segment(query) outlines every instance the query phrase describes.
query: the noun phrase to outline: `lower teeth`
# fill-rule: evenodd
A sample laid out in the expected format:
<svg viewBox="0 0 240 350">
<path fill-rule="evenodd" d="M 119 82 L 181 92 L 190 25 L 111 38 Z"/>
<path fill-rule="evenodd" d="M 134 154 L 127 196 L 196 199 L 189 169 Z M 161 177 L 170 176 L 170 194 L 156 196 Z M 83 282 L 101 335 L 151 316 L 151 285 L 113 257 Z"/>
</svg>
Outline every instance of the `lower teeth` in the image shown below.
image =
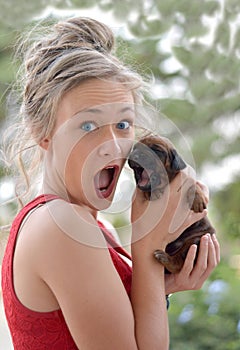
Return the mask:
<svg viewBox="0 0 240 350">
<path fill-rule="evenodd" d="M 107 190 L 107 188 L 104 188 L 99 190 L 102 192 L 108 191 Z"/>
</svg>

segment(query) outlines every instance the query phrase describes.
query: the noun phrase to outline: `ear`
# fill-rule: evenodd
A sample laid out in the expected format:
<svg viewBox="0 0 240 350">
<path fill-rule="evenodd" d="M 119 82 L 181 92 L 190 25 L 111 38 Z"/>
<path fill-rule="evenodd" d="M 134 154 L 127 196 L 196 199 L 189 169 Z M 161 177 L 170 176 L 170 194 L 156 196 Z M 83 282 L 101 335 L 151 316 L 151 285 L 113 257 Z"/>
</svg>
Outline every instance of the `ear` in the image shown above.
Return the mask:
<svg viewBox="0 0 240 350">
<path fill-rule="evenodd" d="M 172 155 L 171 164 L 171 168 L 176 171 L 179 171 L 185 168 L 186 167 L 186 163 L 183 160 L 179 155 L 175 149 L 171 150 L 171 157 Z"/>
<path fill-rule="evenodd" d="M 157 147 L 159 146 L 154 144 L 150 146 L 151 150 L 155 152 L 155 153 L 164 165 L 166 162 L 166 160 L 167 156 L 166 151 L 165 151 L 159 147 Z"/>
<path fill-rule="evenodd" d="M 48 138 L 44 138 L 46 139 L 41 140 L 39 144 L 40 146 L 41 147 L 46 150 L 48 149 L 49 143 L 50 140 Z"/>
</svg>

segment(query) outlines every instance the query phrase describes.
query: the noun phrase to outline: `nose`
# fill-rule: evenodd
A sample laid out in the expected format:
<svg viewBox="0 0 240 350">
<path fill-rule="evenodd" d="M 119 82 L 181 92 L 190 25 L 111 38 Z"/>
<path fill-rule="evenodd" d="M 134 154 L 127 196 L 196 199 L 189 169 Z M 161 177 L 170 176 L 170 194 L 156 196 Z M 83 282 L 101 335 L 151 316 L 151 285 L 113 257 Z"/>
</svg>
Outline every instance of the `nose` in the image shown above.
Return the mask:
<svg viewBox="0 0 240 350">
<path fill-rule="evenodd" d="M 98 149 L 98 152 L 100 156 L 107 156 L 118 157 L 122 154 L 121 139 L 117 137 L 117 136 L 114 131 L 112 125 L 107 125 L 102 128 L 103 137 L 101 138 L 101 142 Z"/>
</svg>

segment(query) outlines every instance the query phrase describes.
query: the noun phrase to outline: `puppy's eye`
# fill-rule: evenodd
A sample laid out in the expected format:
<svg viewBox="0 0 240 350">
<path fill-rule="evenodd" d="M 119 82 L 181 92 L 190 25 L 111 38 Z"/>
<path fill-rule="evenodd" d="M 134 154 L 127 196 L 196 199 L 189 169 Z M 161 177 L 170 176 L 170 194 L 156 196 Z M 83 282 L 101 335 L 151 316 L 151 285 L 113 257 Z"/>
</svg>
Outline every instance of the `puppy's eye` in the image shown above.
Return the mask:
<svg viewBox="0 0 240 350">
<path fill-rule="evenodd" d="M 95 123 L 91 121 L 87 121 L 87 122 L 82 123 L 80 127 L 83 131 L 89 132 L 95 130 L 97 127 Z"/>
</svg>

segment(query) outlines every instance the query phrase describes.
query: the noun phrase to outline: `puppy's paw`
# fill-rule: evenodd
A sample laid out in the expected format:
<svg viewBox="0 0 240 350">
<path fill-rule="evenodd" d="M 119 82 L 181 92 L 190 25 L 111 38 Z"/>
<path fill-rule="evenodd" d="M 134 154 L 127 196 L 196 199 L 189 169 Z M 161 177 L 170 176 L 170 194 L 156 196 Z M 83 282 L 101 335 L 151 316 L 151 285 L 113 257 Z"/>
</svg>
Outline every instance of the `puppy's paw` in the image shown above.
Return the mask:
<svg viewBox="0 0 240 350">
<path fill-rule="evenodd" d="M 158 261 L 159 262 L 163 265 L 165 266 L 165 265 L 169 263 L 169 255 L 165 252 L 162 250 L 158 250 L 154 251 L 154 256 Z"/>
<path fill-rule="evenodd" d="M 165 273 L 178 273 L 181 269 L 183 265 L 183 261 L 182 257 L 176 254 L 175 256 L 171 256 L 162 250 L 156 250 L 155 252 L 154 250 L 154 255 L 155 259 L 165 267 Z"/>
<path fill-rule="evenodd" d="M 198 187 L 192 186 L 189 190 L 187 195 L 188 197 L 188 202 L 190 205 L 192 210 L 197 213 L 202 211 L 207 208 L 207 201 L 200 187 Z"/>
</svg>

